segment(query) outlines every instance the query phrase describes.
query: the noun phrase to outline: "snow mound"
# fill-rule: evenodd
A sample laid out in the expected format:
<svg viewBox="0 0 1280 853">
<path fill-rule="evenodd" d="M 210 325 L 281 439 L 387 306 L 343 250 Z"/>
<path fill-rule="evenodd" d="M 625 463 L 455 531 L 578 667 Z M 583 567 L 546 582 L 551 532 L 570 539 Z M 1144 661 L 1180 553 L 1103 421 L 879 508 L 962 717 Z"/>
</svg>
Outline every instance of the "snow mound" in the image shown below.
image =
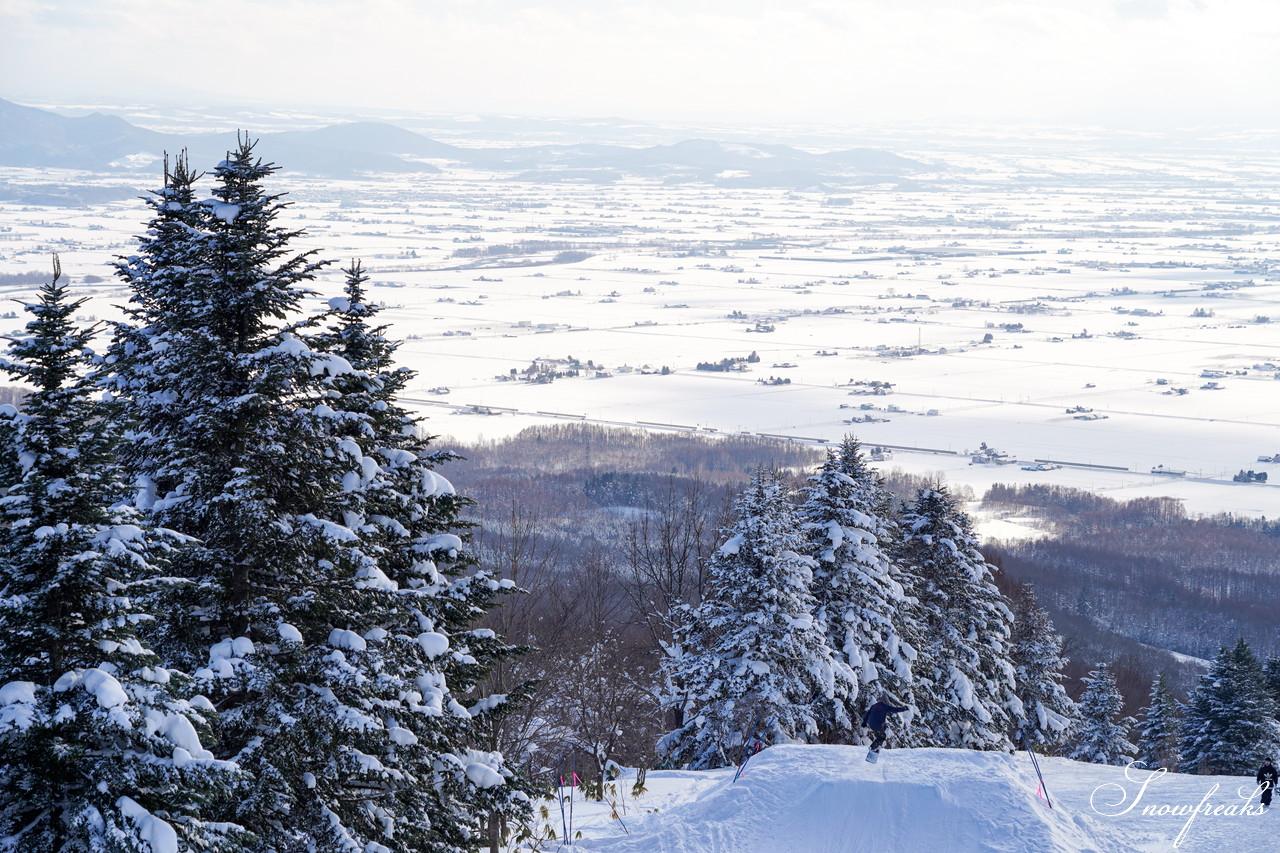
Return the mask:
<svg viewBox="0 0 1280 853">
<path fill-rule="evenodd" d="M 117 807 L 137 828 L 139 837 L 149 845 L 153 853 L 178 853 L 179 846 L 177 833 L 170 824 L 152 814 L 131 798 L 124 796 L 117 801 Z"/>
<path fill-rule="evenodd" d="M 733 851 L 737 853 L 865 853 L 893 851 L 986 851 L 993 853 L 1098 853 L 1126 848 L 1107 826 L 1058 804 L 1052 811 L 1036 796 L 1037 782 L 1024 765 L 1009 754 L 938 749 L 888 749 L 876 764 L 865 763 L 866 747 L 781 745 L 768 748 L 751 759 L 741 779 L 732 783 L 732 768 L 692 800 L 654 814 L 628 817 L 630 835 L 579 841 L 584 850 L 618 853 L 689 853 L 696 851 Z"/>
</svg>

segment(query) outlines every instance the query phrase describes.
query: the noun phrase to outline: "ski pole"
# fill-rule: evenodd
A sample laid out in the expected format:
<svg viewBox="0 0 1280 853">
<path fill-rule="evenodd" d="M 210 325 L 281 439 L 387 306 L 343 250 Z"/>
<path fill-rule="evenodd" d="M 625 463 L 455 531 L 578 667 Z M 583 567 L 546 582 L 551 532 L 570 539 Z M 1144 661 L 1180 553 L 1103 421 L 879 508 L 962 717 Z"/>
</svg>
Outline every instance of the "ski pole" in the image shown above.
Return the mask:
<svg viewBox="0 0 1280 853">
<path fill-rule="evenodd" d="M 748 752 L 751 738 L 754 736 L 757 724 L 759 723 L 760 712 L 757 710 L 748 729 L 744 732 L 744 736 L 739 751 L 738 762 L 739 767 L 743 764 Z"/>
<path fill-rule="evenodd" d="M 1039 780 L 1040 788 L 1044 793 L 1046 803 L 1051 810 L 1053 809 L 1052 803 L 1038 763 L 1038 760 L 1030 744 L 1029 740 L 1024 731 L 1023 736 L 1024 746 L 1027 750 L 1030 756 L 1032 764 Z"/>
<path fill-rule="evenodd" d="M 562 819 L 562 845 L 568 838 L 568 826 L 565 813 L 563 787 L 563 757 L 562 755 L 557 765 L 556 779 L 557 785 L 557 798 L 559 803 Z"/>
<path fill-rule="evenodd" d="M 743 775 L 747 762 L 752 756 L 760 751 L 761 746 L 758 740 L 757 742 L 755 750 L 747 755 L 746 758 L 739 767 L 738 767 L 733 780 L 735 782 Z"/>
<path fill-rule="evenodd" d="M 569 804 L 569 819 L 568 832 L 572 834 L 573 828 L 574 806 L 574 796 L 575 788 L 573 780 L 576 780 L 576 754 L 571 754 L 571 778 Z M 571 837 L 566 839 L 568 843 L 573 846 Z"/>
</svg>

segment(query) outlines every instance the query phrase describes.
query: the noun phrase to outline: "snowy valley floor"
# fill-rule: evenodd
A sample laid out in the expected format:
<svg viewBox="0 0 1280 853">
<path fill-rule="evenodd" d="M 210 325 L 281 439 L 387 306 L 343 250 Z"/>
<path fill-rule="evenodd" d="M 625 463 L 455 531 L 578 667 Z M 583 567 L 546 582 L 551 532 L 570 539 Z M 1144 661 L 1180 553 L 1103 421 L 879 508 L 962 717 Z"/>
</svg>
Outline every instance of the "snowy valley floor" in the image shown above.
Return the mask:
<svg viewBox="0 0 1280 853">
<path fill-rule="evenodd" d="M 1004 853 L 1121 853 L 1125 851 L 1201 851 L 1217 853 L 1271 849 L 1280 830 L 1280 814 L 1252 814 L 1259 809 L 1251 778 L 1174 775 L 1152 776 L 1143 789 L 1146 772 L 1084 764 L 1062 759 L 1040 759 L 1054 808 L 1037 798 L 1037 780 L 1028 756 L 939 749 L 886 750 L 877 764 L 865 763 L 865 746 L 776 746 L 753 757 L 735 785 L 732 769 L 706 772 L 656 771 L 648 775 L 646 792 L 637 799 L 630 794 L 635 771 L 619 782 L 618 820 L 611 819 L 609 804 L 586 803 L 578 795 L 572 805 L 576 840 L 564 848 L 603 853 L 961 853 L 984 851 Z M 560 805 L 551 802 L 549 823 L 562 835 Z M 544 843 L 538 850 L 560 850 L 562 841 Z M 1150 806 L 1165 814 L 1142 814 Z"/>
</svg>

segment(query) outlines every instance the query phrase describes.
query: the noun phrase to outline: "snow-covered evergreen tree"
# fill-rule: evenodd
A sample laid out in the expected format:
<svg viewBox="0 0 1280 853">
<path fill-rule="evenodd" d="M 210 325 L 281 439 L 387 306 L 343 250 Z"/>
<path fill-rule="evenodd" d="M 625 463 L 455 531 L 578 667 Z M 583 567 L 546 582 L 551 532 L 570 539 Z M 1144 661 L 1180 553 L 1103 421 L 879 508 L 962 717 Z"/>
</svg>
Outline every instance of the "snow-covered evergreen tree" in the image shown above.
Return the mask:
<svg viewBox="0 0 1280 853">
<path fill-rule="evenodd" d="M 1275 704 L 1278 716 L 1280 716 L 1280 656 L 1270 655 L 1263 664 L 1264 679 L 1268 690 Z"/>
<path fill-rule="evenodd" d="M 54 278 L 27 309 L 35 316 L 0 367 L 33 387 L 20 412 L 8 412 L 22 472 L 0 503 L 5 522 L 0 529 L 0 662 L 4 684 L 0 688 L 0 836 L 11 850 L 56 852 L 241 850 L 245 838 L 235 825 L 212 825 L 200 816 L 229 795 L 235 768 L 216 760 L 205 744 L 214 706 L 190 690 L 191 678 L 169 667 L 140 640 L 138 627 L 153 618 L 145 605 L 163 609 L 173 579 L 165 576 L 165 561 L 181 543 L 175 535 L 158 533 L 122 502 L 129 492 L 114 463 L 116 437 L 85 377 L 91 331 L 77 328 L 71 319 L 84 300 L 70 301 L 55 257 Z"/>
<path fill-rule="evenodd" d="M 309 341 L 315 349 L 338 356 L 351 369 L 325 374 L 330 423 L 338 442 L 336 465 L 340 488 L 329 517 L 357 534 L 358 560 L 348 624 L 362 624 L 374 635 L 388 632 L 400 642 L 377 649 L 376 661 L 381 707 L 396 707 L 398 697 L 430 685 L 432 705 L 451 709 L 447 715 L 401 715 L 391 722 L 416 736 L 418 755 L 402 747 L 401 768 L 446 766 L 478 739 L 476 730 L 503 705 L 504 697 L 479 697 L 464 714 L 456 698 L 470 693 L 495 660 L 512 652 L 491 630 L 470 629 L 475 620 L 493 605 L 495 595 L 514 586 L 508 582 L 494 582 L 487 573 L 475 571 L 475 559 L 467 550 L 459 513 L 468 503 L 436 469 L 455 456 L 432 448 L 415 418 L 396 399 L 415 372 L 393 364 L 396 346 L 375 319 L 381 308 L 367 301 L 364 285 L 367 279 L 357 262 L 346 270 L 345 296 L 330 300 L 329 324 Z M 502 785 L 402 786 L 397 791 L 401 813 L 515 815 L 523 810 L 523 799 L 506 784 L 501 755 L 466 750 L 471 776 L 505 780 Z"/>
<path fill-rule="evenodd" d="M 1139 739 L 1137 745 L 1137 760 L 1150 769 L 1163 768 L 1176 772 L 1180 763 L 1179 749 L 1181 728 L 1179 706 L 1168 686 L 1164 673 L 1159 673 L 1154 680 L 1149 695 L 1149 702 L 1139 715 Z"/>
<path fill-rule="evenodd" d="M 809 541 L 809 554 L 815 558 L 813 590 L 818 617 L 836 654 L 836 705 L 824 711 L 824 735 L 849 743 L 864 731 L 857 725 L 863 709 L 886 691 L 899 701 L 911 703 L 911 668 L 918 639 L 903 636 L 914 625 L 907 617 L 914 602 L 909 601 L 898 568 L 889 555 L 892 545 L 891 532 L 882 514 L 891 503 L 875 472 L 866 464 L 857 441 L 851 436 L 845 438 L 838 451 L 831 451 L 804 491 L 805 501 L 800 511 Z"/>
<path fill-rule="evenodd" d="M 924 637 L 914 671 L 919 714 L 915 723 L 915 744 L 995 749 L 1012 749 L 1009 733 L 1019 725 L 1024 712 L 1015 690 L 1015 670 L 1011 660 L 1012 612 L 992 580 L 995 570 L 980 554 L 969 520 L 944 488 L 921 489 L 912 504 L 905 508 L 899 522 L 902 538 L 897 554 L 910 582 L 908 590 L 918 603 Z"/>
<path fill-rule="evenodd" d="M 1125 765 L 1133 759 L 1134 747 L 1127 738 L 1132 720 L 1119 717 L 1123 702 L 1109 665 L 1101 663 L 1082 679 L 1086 686 L 1077 706 L 1078 718 L 1072 732 L 1072 747 L 1068 754 L 1070 759 L 1098 764 Z"/>
<path fill-rule="evenodd" d="M 819 737 L 818 700 L 832 700 L 835 692 L 835 665 L 823 625 L 815 619 L 811 585 L 814 560 L 804 555 L 805 538 L 786 486 L 775 472 L 758 471 L 735 504 L 736 522 L 719 548 L 709 559 L 703 602 L 685 610 L 676 638 L 681 653 L 670 660 L 672 681 L 689 691 L 683 726 L 665 737 L 658 748 L 675 764 L 705 769 L 733 763 L 745 740 L 756 737 L 764 743 L 813 742 Z"/>
<path fill-rule="evenodd" d="M 1280 744 L 1280 728 L 1275 720 L 1276 708 L 1265 681 L 1262 665 L 1242 638 L 1234 647 L 1222 649 L 1187 701 L 1182 721 L 1181 772 L 1231 775 L 1252 774 L 1264 758 L 1276 755 Z"/>
<path fill-rule="evenodd" d="M 222 738 L 248 776 L 236 814 L 258 834 L 260 851 L 326 850 L 459 851 L 472 848 L 490 814 L 508 808 L 513 796 L 500 757 L 467 747 L 473 716 L 453 695 L 478 679 L 498 642 L 489 634 L 463 631 L 499 586 L 482 576 L 460 577 L 468 564 L 460 535 L 443 532 L 456 516 L 456 496 L 414 444 L 417 430 L 377 395 L 398 391 L 397 372 L 384 368 L 392 348 L 362 354 L 356 341 L 317 337 L 299 311 L 305 287 L 323 264 L 288 249 L 297 234 L 278 223 L 284 204 L 261 185 L 276 168 L 259 160 L 247 139 L 216 168 L 213 198 L 198 201 L 188 187 L 169 186 L 154 200 L 155 217 L 138 255 L 120 261 L 119 272 L 135 289 L 128 322 L 118 330 L 105 378 L 135 438 L 129 460 L 141 486 L 139 501 L 159 522 L 200 540 L 175 563 L 192 582 L 187 606 L 165 621 L 165 653 L 192 666 L 219 706 Z M 363 371 L 327 346 L 367 359 Z M 194 180 L 180 169 L 169 183 Z"/>
<path fill-rule="evenodd" d="M 1025 712 L 1014 738 L 1016 745 L 1053 748 L 1062 742 L 1069 732 L 1075 713 L 1075 704 L 1071 701 L 1062 685 L 1062 670 L 1068 660 L 1062 655 L 1062 638 L 1054 629 L 1047 612 L 1039 606 L 1030 586 L 1019 584 L 1009 598 L 1014 617 L 1010 657 L 1015 669 L 1016 692 Z"/>
</svg>

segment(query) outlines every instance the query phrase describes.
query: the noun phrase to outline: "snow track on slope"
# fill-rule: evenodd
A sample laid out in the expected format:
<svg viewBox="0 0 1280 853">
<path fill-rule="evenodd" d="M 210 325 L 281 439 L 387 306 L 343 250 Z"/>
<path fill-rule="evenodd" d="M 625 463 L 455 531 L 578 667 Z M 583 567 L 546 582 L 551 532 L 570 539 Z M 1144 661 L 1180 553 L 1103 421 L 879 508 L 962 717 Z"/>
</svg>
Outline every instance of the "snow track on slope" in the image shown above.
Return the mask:
<svg viewBox="0 0 1280 853">
<path fill-rule="evenodd" d="M 579 841 L 576 846 L 583 850 L 625 853 L 883 853 L 887 851 L 988 851 L 998 853 L 1083 853 L 1132 849 L 1115 831 L 1095 819 L 1059 808 L 1051 811 L 1036 795 L 1036 780 L 1018 760 L 1007 754 L 935 749 L 887 750 L 875 766 L 864 761 L 866 747 L 830 746 L 774 746 L 752 758 L 741 780 L 732 784 L 732 771 L 692 800 L 657 813 L 630 819 L 630 836 Z"/>
</svg>

